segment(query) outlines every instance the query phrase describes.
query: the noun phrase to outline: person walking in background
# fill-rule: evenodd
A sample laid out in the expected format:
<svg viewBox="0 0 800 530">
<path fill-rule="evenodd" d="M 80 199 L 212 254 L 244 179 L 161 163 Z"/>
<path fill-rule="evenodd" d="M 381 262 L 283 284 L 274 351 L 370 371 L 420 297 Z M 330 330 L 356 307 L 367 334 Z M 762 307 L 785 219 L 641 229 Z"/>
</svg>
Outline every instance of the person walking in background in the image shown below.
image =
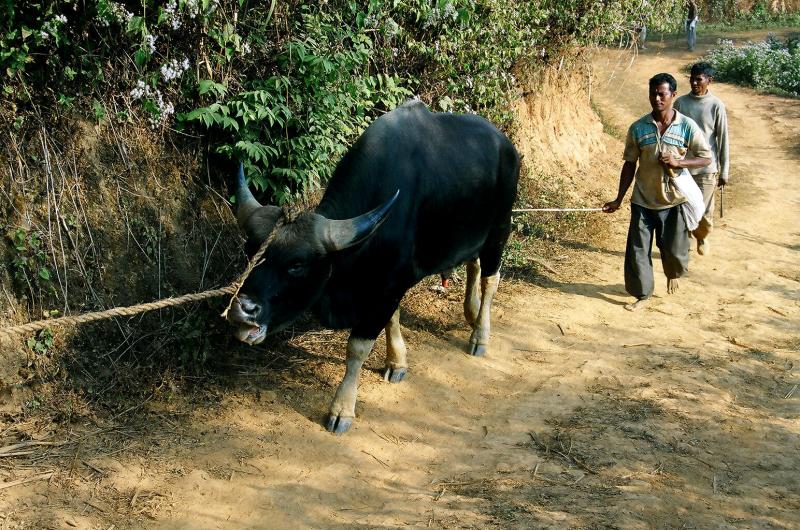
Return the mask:
<svg viewBox="0 0 800 530">
<path fill-rule="evenodd" d="M 713 219 L 715 192 L 716 188 L 727 184 L 729 176 L 729 148 L 727 118 L 725 106 L 722 101 L 711 93 L 708 88 L 712 81 L 715 73 L 711 63 L 700 62 L 691 66 L 690 79 L 691 92 L 677 98 L 674 104 L 675 109 L 694 120 L 703 132 L 710 145 L 712 156 L 712 163 L 706 167 L 689 169 L 691 174 L 702 192 L 705 205 L 705 213 L 693 235 L 697 240 L 697 249 L 699 254 L 706 255 L 710 253 L 710 246 L 707 238 L 713 227 Z"/>
<path fill-rule="evenodd" d="M 636 43 L 641 50 L 646 50 L 647 28 L 646 24 L 649 8 L 648 0 L 642 0 L 639 11 L 639 14 L 634 26 L 634 33 L 636 37 Z"/>
<path fill-rule="evenodd" d="M 693 51 L 696 43 L 696 34 L 698 19 L 698 11 L 697 6 L 694 0 L 688 0 L 686 4 L 687 6 L 687 16 L 685 22 L 685 31 L 686 31 L 688 47 L 689 51 Z"/>
<path fill-rule="evenodd" d="M 677 89 L 675 77 L 667 73 L 661 73 L 649 79 L 649 98 L 652 111 L 640 118 L 630 126 L 627 135 L 617 197 L 603 206 L 603 212 L 612 213 L 619 209 L 628 189 L 635 179 L 634 189 L 631 200 L 631 216 L 626 245 L 624 273 L 626 291 L 637 299 L 624 307 L 631 311 L 640 309 L 652 295 L 654 288 L 652 257 L 653 235 L 660 252 L 664 272 L 667 277 L 667 293 L 674 293 L 678 287 L 678 279 L 688 270 L 689 252 L 688 230 L 682 206 L 686 199 L 671 182 L 674 169 L 697 168 L 704 167 L 711 163 L 711 152 L 707 141 L 695 122 L 672 108 Z M 684 156 L 688 149 L 693 154 Z"/>
</svg>

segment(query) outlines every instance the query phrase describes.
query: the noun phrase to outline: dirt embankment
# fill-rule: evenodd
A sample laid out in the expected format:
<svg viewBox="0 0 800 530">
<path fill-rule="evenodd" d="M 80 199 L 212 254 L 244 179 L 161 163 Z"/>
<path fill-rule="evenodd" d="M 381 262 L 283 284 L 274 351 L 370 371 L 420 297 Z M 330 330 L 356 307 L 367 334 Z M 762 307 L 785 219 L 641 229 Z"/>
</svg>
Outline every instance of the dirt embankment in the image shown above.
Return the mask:
<svg viewBox="0 0 800 530">
<path fill-rule="evenodd" d="M 0 490 L 1 525 L 10 528 L 359 528 L 363 527 L 500 528 L 796 528 L 800 523 L 800 429 L 798 263 L 799 196 L 795 184 L 800 113 L 798 101 L 762 95 L 733 86 L 715 85 L 712 89 L 728 104 L 734 169 L 724 220 L 718 221 L 711 257 L 692 256 L 690 275 L 683 280 L 679 294 L 667 297 L 660 279 L 651 306 L 633 315 L 623 310 L 622 255 L 627 218 L 624 212 L 601 218 L 607 227 L 600 237 L 577 239 L 567 231 L 540 244 L 541 275 L 518 275 L 501 283 L 494 310 L 492 347 L 486 358 L 474 359 L 462 353 L 470 333 L 461 320 L 459 284 L 442 295 L 422 285 L 403 303 L 401 320 L 412 364 L 407 380 L 394 386 L 381 380 L 383 345 L 377 346 L 362 377 L 356 423 L 347 436 L 333 437 L 319 424 L 343 371 L 345 335 L 317 329 L 252 349 L 229 344 L 203 379 L 164 380 L 160 390 L 112 412 L 78 415 L 57 425 L 40 423 L 35 414 L 3 420 L 0 433 L 2 483 L 20 482 Z M 526 130 L 564 127 L 517 139 L 527 161 L 527 180 L 543 179 L 536 169 L 552 164 L 575 189 L 575 200 L 598 203 L 615 194 L 622 147 L 619 138 L 603 134 L 590 110 L 588 95 L 554 95 L 543 89 L 519 103 Z M 654 72 L 679 70 L 694 59 L 677 40 L 651 44 L 632 64 L 629 53 L 613 51 L 596 57 L 592 97 L 612 130 L 620 131 L 647 110 L 646 81 Z M 48 444 L 8 447 L 29 437 Z M 555 200 L 547 191 L 531 202 Z M 591 118 L 588 129 L 573 122 Z M 565 140 L 576 129 L 586 134 Z"/>
</svg>

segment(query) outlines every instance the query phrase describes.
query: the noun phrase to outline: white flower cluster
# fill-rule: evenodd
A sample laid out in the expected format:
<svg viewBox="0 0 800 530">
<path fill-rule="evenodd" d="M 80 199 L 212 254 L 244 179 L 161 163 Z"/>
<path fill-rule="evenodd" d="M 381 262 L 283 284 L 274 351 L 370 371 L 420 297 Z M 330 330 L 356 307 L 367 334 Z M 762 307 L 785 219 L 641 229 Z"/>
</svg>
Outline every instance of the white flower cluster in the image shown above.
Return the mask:
<svg viewBox="0 0 800 530">
<path fill-rule="evenodd" d="M 135 88 L 131 90 L 130 95 L 134 100 L 145 98 L 152 100 L 157 107 L 158 114 L 149 117 L 150 126 L 155 127 L 165 122 L 175 111 L 173 104 L 169 101 L 165 101 L 162 92 L 157 88 L 154 89 L 147 84 L 143 80 L 139 80 Z"/>
<path fill-rule="evenodd" d="M 201 4 L 200 0 L 186 0 L 185 5 L 187 12 L 188 16 L 192 19 L 196 18 L 200 11 Z"/>
<path fill-rule="evenodd" d="M 165 82 L 168 82 L 181 77 L 190 67 L 190 62 L 185 56 L 184 59 L 180 62 L 176 59 L 171 60 L 170 62 L 161 66 L 160 72 Z"/>
<path fill-rule="evenodd" d="M 180 29 L 183 25 L 184 19 L 184 15 L 190 19 L 194 20 L 200 14 L 203 7 L 203 0 L 185 0 L 182 5 L 176 0 L 169 0 L 163 9 L 165 20 L 169 22 L 170 26 L 175 30 Z M 207 14 L 213 13 L 219 6 L 219 0 L 210 0 L 207 4 Z"/>
<path fill-rule="evenodd" d="M 146 36 L 145 34 L 145 43 L 150 54 L 154 54 L 156 50 L 155 43 L 158 37 L 151 34 L 147 34 Z"/>
<path fill-rule="evenodd" d="M 42 40 L 47 40 L 51 35 L 55 35 L 59 32 L 59 27 L 65 25 L 67 22 L 67 18 L 62 14 L 60 14 L 47 21 L 43 24 L 41 32 L 41 36 Z"/>
<path fill-rule="evenodd" d="M 178 11 L 178 4 L 177 0 L 169 0 L 169 1 L 164 8 L 165 18 L 169 21 L 172 28 L 176 30 L 182 26 L 182 21 L 180 17 L 180 13 Z"/>
<path fill-rule="evenodd" d="M 458 17 L 458 12 L 454 5 L 450 2 L 449 2 L 442 7 L 434 7 L 430 12 L 428 17 L 423 24 L 423 28 L 427 29 L 431 27 L 440 25 L 448 20 L 455 21 Z"/>
<path fill-rule="evenodd" d="M 105 26 L 108 26 L 112 22 L 116 22 L 122 24 L 126 24 L 133 18 L 133 14 L 125 9 L 122 5 L 114 2 L 108 2 L 108 4 L 110 18 L 103 18 L 102 21 Z"/>
</svg>

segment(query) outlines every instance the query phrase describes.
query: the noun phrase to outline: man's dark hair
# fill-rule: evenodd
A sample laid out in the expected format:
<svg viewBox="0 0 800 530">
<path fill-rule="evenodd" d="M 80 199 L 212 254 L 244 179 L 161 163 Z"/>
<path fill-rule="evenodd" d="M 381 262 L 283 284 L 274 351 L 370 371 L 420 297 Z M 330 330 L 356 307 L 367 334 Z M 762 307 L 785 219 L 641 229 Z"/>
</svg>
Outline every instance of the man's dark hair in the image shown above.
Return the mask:
<svg viewBox="0 0 800 530">
<path fill-rule="evenodd" d="M 715 70 L 711 64 L 706 62 L 699 62 L 694 64 L 691 68 L 690 75 L 694 76 L 697 75 L 704 75 L 710 78 L 713 78 L 715 74 Z"/>
<path fill-rule="evenodd" d="M 670 90 L 672 92 L 677 92 L 677 81 L 671 74 L 667 73 L 659 73 L 652 77 L 649 81 L 649 88 L 652 89 L 666 83 L 669 84 Z"/>
</svg>

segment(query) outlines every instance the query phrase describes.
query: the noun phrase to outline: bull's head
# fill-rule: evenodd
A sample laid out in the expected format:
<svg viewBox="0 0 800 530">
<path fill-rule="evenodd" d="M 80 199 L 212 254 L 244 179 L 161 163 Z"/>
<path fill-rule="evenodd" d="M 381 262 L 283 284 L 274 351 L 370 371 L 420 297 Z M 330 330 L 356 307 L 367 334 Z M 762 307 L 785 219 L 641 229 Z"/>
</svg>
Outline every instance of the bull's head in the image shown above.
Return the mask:
<svg viewBox="0 0 800 530">
<path fill-rule="evenodd" d="M 384 204 L 356 218 L 341 220 L 331 220 L 312 212 L 303 212 L 292 221 L 279 226 L 263 257 L 263 263 L 255 267 L 244 283 L 227 316 L 227 320 L 238 327 L 236 335 L 239 340 L 251 344 L 257 344 L 264 340 L 268 332 L 275 332 L 289 324 L 318 300 L 331 273 L 330 254 L 360 243 L 373 234 L 383 221 L 397 198 L 399 191 Z M 243 168 L 240 164 L 235 193 L 237 208 L 237 220 L 247 239 L 246 248 L 248 256 L 253 255 L 273 230 L 283 214 L 280 208 L 273 206 L 262 206 L 253 196 L 246 183 Z"/>
</svg>

